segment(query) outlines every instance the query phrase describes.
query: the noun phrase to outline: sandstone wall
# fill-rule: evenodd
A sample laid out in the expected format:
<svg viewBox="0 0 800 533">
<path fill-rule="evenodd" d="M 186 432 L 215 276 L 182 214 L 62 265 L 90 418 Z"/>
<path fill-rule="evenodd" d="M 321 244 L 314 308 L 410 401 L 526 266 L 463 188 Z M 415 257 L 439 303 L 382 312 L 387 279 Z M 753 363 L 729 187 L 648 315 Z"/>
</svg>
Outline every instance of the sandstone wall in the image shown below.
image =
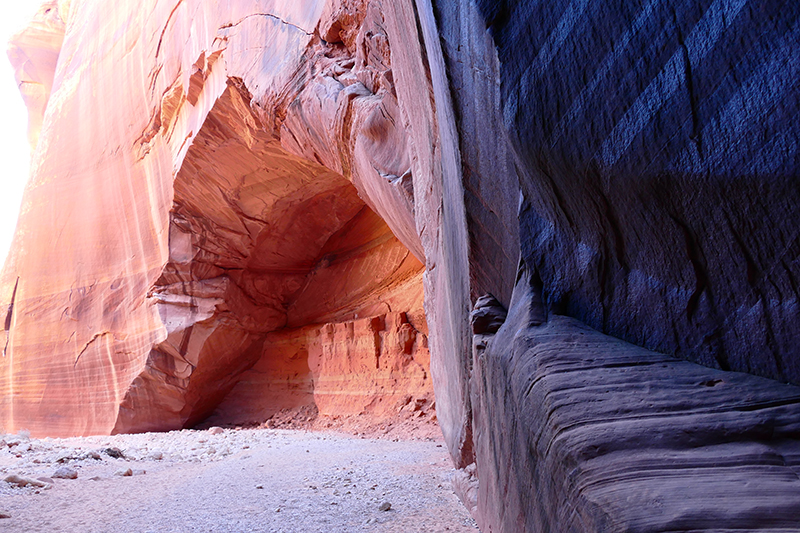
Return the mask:
<svg viewBox="0 0 800 533">
<path fill-rule="evenodd" d="M 638 347 L 598 332 L 571 318 L 553 314 L 546 318 L 540 295 L 531 287 L 528 270 L 522 270 L 506 323 L 495 335 L 477 335 L 485 348 L 476 349 L 472 387 L 478 479 L 477 512 L 482 531 L 763 531 L 796 530 L 798 526 L 800 455 L 800 388 L 751 375 L 711 369 Z"/>
<path fill-rule="evenodd" d="M 240 2 L 228 5 L 198 1 L 109 2 L 91 0 L 45 5 L 30 28 L 15 38 L 11 52 L 21 78 L 43 86 L 31 108 L 32 121 L 47 103 L 14 248 L 3 274 L 7 310 L 5 355 L 0 366 L 2 425 L 10 432 L 24 427 L 35 434 L 66 435 L 167 429 L 191 426 L 209 415 L 248 370 L 260 361 L 269 332 L 314 324 L 318 334 L 360 317 L 407 316 L 419 331 L 428 331 L 421 307 L 424 253 L 416 229 L 409 139 L 402 124 L 391 68 L 392 59 L 380 6 L 363 2 Z M 415 389 L 430 387 L 427 357 L 421 358 L 425 378 L 413 378 Z M 389 402 L 400 392 L 394 389 L 385 391 Z"/>
<path fill-rule="evenodd" d="M 477 334 L 470 391 L 478 489 L 470 486 L 472 468 L 465 468 L 462 489 L 485 531 L 622 531 L 796 528 L 797 470 L 797 389 L 778 381 L 797 382 L 796 289 L 797 124 L 798 92 L 794 80 L 798 8 L 789 2 L 478 2 L 433 2 L 457 117 L 467 220 L 480 220 L 492 196 L 469 183 L 482 161 L 511 159 L 521 193 L 518 213 L 520 253 L 528 280 L 513 291 L 518 306 L 496 337 Z M 481 131 L 500 131 L 489 146 L 472 134 L 476 104 L 494 93 L 499 105 L 482 105 Z M 671 355 L 721 370 L 734 370 L 776 379 L 771 381 L 679 363 Z M 479 253 L 492 248 L 485 240 L 470 251 L 470 272 L 481 270 Z M 503 184 L 509 171 L 495 162 L 493 182 Z M 509 278 L 494 276 L 506 289 L 486 289 L 505 301 Z M 598 331 L 656 351 L 650 352 L 598 335 Z M 595 329 L 589 330 L 563 316 L 577 318 Z M 473 274 L 469 292 L 481 282 Z"/>
<path fill-rule="evenodd" d="M 795 323 L 798 317 L 796 217 L 798 206 L 798 126 L 792 118 L 800 103 L 795 85 L 799 8 L 792 2 L 675 2 L 556 2 L 545 4 L 479 1 L 474 4 L 491 35 L 498 55 L 503 119 L 521 171 L 525 203 L 520 220 L 523 256 L 541 276 L 547 308 L 575 317 L 597 329 L 633 343 L 710 366 L 800 383 L 800 354 Z"/>
<path fill-rule="evenodd" d="M 390 420 L 412 401 L 420 407 L 431 407 L 434 401 L 430 367 L 430 355 L 425 334 L 417 330 L 406 313 L 392 313 L 358 320 L 277 331 L 266 336 L 261 357 L 251 369 L 244 373 L 234 388 L 217 407 L 207 423 L 220 422 L 242 424 L 262 422 L 280 410 L 313 405 L 319 414 L 331 417 L 368 414 L 371 420 Z"/>
</svg>

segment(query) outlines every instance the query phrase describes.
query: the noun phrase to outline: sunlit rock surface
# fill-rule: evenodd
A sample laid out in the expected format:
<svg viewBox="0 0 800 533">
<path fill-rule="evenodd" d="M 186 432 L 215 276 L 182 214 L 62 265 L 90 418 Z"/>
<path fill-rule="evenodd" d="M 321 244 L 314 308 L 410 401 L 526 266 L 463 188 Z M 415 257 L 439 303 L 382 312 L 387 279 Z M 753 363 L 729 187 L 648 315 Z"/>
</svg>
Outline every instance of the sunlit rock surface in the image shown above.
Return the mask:
<svg viewBox="0 0 800 533">
<path fill-rule="evenodd" d="M 425 334 L 417 330 L 404 312 L 344 322 L 282 330 L 267 335 L 262 355 L 258 362 L 244 374 L 207 422 L 224 421 L 228 423 L 244 424 L 266 420 L 279 410 L 314 405 L 321 415 L 338 416 L 369 414 L 372 418 L 388 420 L 410 401 L 433 403 L 432 383 L 429 374 L 430 355 Z"/>
<path fill-rule="evenodd" d="M 800 9 L 790 2 L 654 2 L 369 0 L 269 1 L 147 0 L 143 2 L 63 1 L 45 4 L 34 23 L 11 42 L 10 54 L 30 110 L 34 162 L 15 241 L 2 277 L 2 298 L 8 304 L 0 379 L 0 425 L 51 436 L 177 428 L 205 422 L 243 424 L 261 421 L 279 410 L 313 406 L 323 413 L 387 415 L 419 401 L 432 404 L 458 473 L 453 484 L 485 531 L 800 530 L 798 299 L 798 44 Z"/>
<path fill-rule="evenodd" d="M 404 315 L 411 332 L 387 325 L 391 339 L 427 331 L 422 305 L 423 253 L 414 220 L 410 153 L 394 88 L 388 42 L 379 8 L 358 4 L 243 2 L 228 5 L 200 2 L 105 3 L 87 1 L 42 8 L 36 21 L 11 44 L 16 57 L 26 53 L 23 73 L 49 90 L 48 79 L 54 79 L 15 242 L 4 276 L 4 289 L 9 306 L 2 374 L 2 423 L 8 431 L 25 427 L 35 434 L 60 435 L 167 429 L 189 426 L 208 416 L 263 354 L 269 332 L 311 325 L 319 337 L 342 323 L 361 324 L 357 319 L 398 321 Z M 402 351 L 416 363 L 408 386 L 432 395 L 426 335 L 419 333 L 420 357 Z M 389 372 L 400 385 L 384 386 L 387 402 L 395 401 L 407 364 Z M 62 44 L 47 33 L 49 48 L 32 39 L 51 29 L 66 28 Z M 365 394 L 380 397 L 380 386 L 364 377 Z M 333 393 L 337 382 L 319 378 L 320 386 Z M 330 40 L 324 42 L 315 34 L 324 25 Z M 336 362 L 318 363 L 336 375 Z"/>
<path fill-rule="evenodd" d="M 11 39 L 8 48 L 8 57 L 15 71 L 15 77 L 19 90 L 28 109 L 29 120 L 28 131 L 29 142 L 32 150 L 36 147 L 41 129 L 43 117 L 53 86 L 57 63 L 65 32 L 64 16 L 69 3 L 63 0 L 59 1 L 52 0 L 43 3 L 31 23 Z"/>
</svg>

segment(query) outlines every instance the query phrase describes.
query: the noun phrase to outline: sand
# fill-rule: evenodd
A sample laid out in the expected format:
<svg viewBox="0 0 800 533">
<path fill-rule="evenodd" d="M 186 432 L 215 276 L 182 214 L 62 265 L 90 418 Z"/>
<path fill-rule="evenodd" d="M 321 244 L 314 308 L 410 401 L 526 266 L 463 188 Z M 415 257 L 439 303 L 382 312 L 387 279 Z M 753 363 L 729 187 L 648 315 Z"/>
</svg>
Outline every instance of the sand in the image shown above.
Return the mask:
<svg viewBox="0 0 800 533">
<path fill-rule="evenodd" d="M 441 438 L 426 437 L 416 440 L 365 437 L 332 432 L 259 428 L 247 429 L 212 429 L 64 439 L 28 439 L 25 434 L 0 436 L 0 480 L 11 474 L 32 479 L 44 478 L 45 487 L 19 486 L 0 481 L 0 512 L 11 516 L 0 520 L 0 532 L 184 532 L 363 532 L 477 532 L 475 524 L 452 490 L 450 480 L 454 470 Z M 73 468 L 78 479 L 54 479 L 50 477 L 61 467 Z M 124 457 L 113 457 L 117 448 Z"/>
</svg>

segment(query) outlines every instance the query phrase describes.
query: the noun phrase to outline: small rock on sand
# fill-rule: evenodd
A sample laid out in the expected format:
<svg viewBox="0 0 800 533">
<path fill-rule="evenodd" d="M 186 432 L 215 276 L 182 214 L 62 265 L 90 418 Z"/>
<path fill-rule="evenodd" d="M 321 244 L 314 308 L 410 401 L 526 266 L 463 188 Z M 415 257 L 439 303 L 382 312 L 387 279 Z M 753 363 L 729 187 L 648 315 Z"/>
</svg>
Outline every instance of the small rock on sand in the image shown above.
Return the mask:
<svg viewBox="0 0 800 533">
<path fill-rule="evenodd" d="M 379 506 L 379 511 L 389 511 L 391 508 L 392 507 L 390 502 L 386 501 Z"/>
<path fill-rule="evenodd" d="M 222 428 L 218 427 L 214 426 L 216 427 L 211 427 L 208 431 L 210 435 L 218 435 L 223 433 L 224 431 Z"/>
<path fill-rule="evenodd" d="M 123 470 L 119 470 L 114 473 L 115 476 L 119 476 L 128 477 L 133 475 L 133 473 L 132 469 L 128 468 Z"/>
<path fill-rule="evenodd" d="M 73 468 L 64 466 L 58 468 L 52 475 L 53 478 L 62 479 L 77 479 L 79 473 Z"/>
<path fill-rule="evenodd" d="M 48 484 L 42 481 L 17 475 L 15 474 L 10 474 L 3 480 L 10 484 L 15 485 L 19 487 L 23 487 L 30 486 L 42 488 L 48 486 Z"/>
<path fill-rule="evenodd" d="M 102 453 L 104 453 L 110 457 L 119 459 L 124 458 L 124 454 L 123 453 L 120 449 L 115 447 L 110 447 L 112 448 L 106 448 L 102 450 Z"/>
<path fill-rule="evenodd" d="M 8 512 L 0 510 L 0 519 L 4 519 L 11 518 L 11 516 Z"/>
</svg>

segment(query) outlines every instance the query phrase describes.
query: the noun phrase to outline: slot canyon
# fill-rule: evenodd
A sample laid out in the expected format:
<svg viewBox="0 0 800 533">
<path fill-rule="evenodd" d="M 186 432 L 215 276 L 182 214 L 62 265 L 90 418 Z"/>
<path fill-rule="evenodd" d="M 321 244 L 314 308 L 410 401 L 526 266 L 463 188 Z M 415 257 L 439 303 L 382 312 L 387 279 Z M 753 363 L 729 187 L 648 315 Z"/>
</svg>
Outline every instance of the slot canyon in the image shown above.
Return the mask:
<svg viewBox="0 0 800 533">
<path fill-rule="evenodd" d="M 452 486 L 483 532 L 800 531 L 800 123 L 800 6 L 788 1 L 724 0 L 615 1 L 431 0 L 46 0 L 31 23 L 11 40 L 8 53 L 28 112 L 32 165 L 12 247 L 0 278 L 0 292 L 5 316 L 0 363 L 0 429 L 46 439 L 266 424 L 275 415 L 342 418 L 440 428 L 455 475 Z"/>
</svg>

